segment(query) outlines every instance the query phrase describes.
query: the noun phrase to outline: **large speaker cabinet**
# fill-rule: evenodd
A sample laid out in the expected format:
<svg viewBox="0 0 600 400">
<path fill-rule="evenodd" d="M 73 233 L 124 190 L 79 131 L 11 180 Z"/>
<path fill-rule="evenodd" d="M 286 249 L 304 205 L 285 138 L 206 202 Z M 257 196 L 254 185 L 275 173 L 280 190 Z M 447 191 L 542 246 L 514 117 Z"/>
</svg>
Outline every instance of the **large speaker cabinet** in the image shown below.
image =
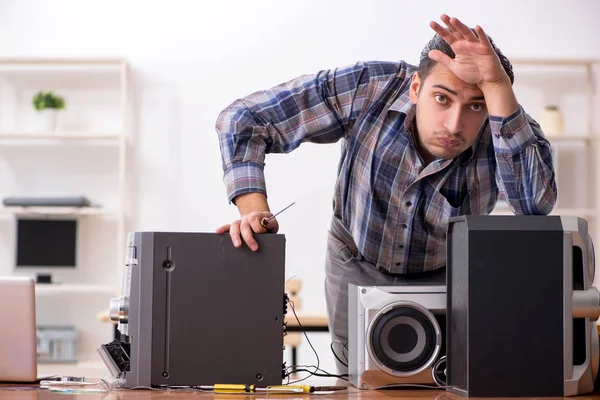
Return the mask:
<svg viewBox="0 0 600 400">
<path fill-rule="evenodd" d="M 591 392 L 598 369 L 598 336 L 594 322 L 599 314 L 599 291 L 592 285 L 595 267 L 593 246 L 586 220 L 574 217 L 544 216 L 468 216 L 451 218 L 448 229 L 448 269 L 447 273 L 448 309 L 448 383 L 452 392 L 471 397 L 521 397 L 568 396 Z"/>
</svg>

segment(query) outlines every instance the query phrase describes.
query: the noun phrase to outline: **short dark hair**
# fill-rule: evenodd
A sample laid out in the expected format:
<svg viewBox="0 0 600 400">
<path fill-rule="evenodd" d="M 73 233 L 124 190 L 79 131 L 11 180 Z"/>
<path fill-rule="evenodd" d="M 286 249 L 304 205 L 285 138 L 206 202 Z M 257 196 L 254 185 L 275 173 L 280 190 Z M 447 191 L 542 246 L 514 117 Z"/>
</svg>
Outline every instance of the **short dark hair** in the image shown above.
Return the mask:
<svg viewBox="0 0 600 400">
<path fill-rule="evenodd" d="M 455 54 L 451 47 L 437 32 L 433 38 L 432 38 L 421 52 L 419 65 L 417 71 L 421 79 L 424 80 L 430 73 L 432 68 L 436 65 L 436 61 L 432 60 L 428 55 L 431 50 L 439 50 L 450 57 L 455 59 Z M 512 65 L 508 59 L 493 42 L 492 38 L 488 34 L 488 38 L 495 52 L 499 57 L 501 64 L 508 76 L 512 85 L 514 82 L 514 75 Z M 471 30 L 477 35 L 473 29 Z"/>
</svg>

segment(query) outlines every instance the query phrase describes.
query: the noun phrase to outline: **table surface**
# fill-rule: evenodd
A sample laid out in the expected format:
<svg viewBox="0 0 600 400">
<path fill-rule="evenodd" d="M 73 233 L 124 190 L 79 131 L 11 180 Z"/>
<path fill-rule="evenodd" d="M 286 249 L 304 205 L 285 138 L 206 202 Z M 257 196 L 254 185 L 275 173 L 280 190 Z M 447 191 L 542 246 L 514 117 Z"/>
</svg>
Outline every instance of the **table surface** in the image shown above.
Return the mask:
<svg viewBox="0 0 600 400">
<path fill-rule="evenodd" d="M 460 400 L 467 398 L 438 389 L 434 390 L 428 389 L 417 390 L 411 389 L 377 390 L 368 391 L 360 390 L 350 386 L 345 390 L 327 394 L 237 394 L 219 394 L 181 389 L 177 390 L 149 390 L 145 389 L 135 390 L 122 389 L 109 391 L 104 393 L 67 393 L 54 392 L 47 389 L 40 389 L 37 385 L 25 384 L 21 385 L 15 384 L 0 384 L 0 399 L 30 400 L 37 399 L 47 400 L 60 399 L 89 399 L 118 400 L 141 399 L 167 399 L 171 400 L 184 399 L 219 399 L 223 400 L 266 399 L 306 400 L 315 399 L 325 400 L 330 399 L 340 400 L 347 399 L 388 399 L 401 398 L 441 400 L 445 399 L 452 400 Z M 336 385 L 335 381 L 319 379 L 318 381 L 308 381 L 307 384 L 318 385 Z M 590 395 L 578 396 L 574 399 L 582 400 L 591 399 L 600 399 L 600 393 L 595 393 Z M 99 385 L 97 386 L 86 386 L 86 388 L 106 388 Z"/>
</svg>

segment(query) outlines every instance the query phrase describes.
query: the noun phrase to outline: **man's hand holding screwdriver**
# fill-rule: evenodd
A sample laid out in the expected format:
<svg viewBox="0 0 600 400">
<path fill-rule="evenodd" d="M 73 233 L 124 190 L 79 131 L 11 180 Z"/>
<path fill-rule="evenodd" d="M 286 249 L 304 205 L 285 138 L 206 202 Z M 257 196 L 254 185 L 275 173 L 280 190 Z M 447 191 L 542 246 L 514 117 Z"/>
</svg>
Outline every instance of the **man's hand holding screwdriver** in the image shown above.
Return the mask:
<svg viewBox="0 0 600 400">
<path fill-rule="evenodd" d="M 271 214 L 265 195 L 258 193 L 249 193 L 236 197 L 235 203 L 240 212 L 241 218 L 233 221 L 232 223 L 221 226 L 216 231 L 217 235 L 229 232 L 234 247 L 239 248 L 244 241 L 252 251 L 258 250 L 258 244 L 254 238 L 254 233 L 278 233 L 279 226 L 275 216 L 292 206 L 294 202 L 275 214 Z"/>
</svg>

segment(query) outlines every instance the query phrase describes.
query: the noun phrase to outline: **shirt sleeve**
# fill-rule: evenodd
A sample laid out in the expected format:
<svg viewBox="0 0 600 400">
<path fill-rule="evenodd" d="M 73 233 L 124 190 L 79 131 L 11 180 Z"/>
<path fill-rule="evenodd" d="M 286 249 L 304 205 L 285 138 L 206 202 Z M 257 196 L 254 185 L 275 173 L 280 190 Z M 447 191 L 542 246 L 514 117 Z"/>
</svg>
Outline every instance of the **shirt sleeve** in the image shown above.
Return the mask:
<svg viewBox="0 0 600 400">
<path fill-rule="evenodd" d="M 506 118 L 491 116 L 489 118 L 497 166 L 496 173 L 496 180 L 501 190 L 505 192 L 509 206 L 515 214 L 536 215 L 548 215 L 552 210 L 557 200 L 557 190 L 552 160 L 551 145 L 544 135 L 538 123 L 534 120 L 519 106 L 515 112 Z"/>
<path fill-rule="evenodd" d="M 216 128 L 219 138 L 224 174 L 224 180 L 229 201 L 244 193 L 257 192 L 267 195 L 264 175 L 265 153 L 288 153 L 304 142 L 323 143 L 332 143 L 337 141 L 349 131 L 364 105 L 369 81 L 374 76 L 398 73 L 399 63 L 358 63 L 352 66 L 331 70 L 324 70 L 312 75 L 305 75 L 267 90 L 254 93 L 242 99 L 238 99 L 221 112 L 216 123 Z"/>
</svg>

